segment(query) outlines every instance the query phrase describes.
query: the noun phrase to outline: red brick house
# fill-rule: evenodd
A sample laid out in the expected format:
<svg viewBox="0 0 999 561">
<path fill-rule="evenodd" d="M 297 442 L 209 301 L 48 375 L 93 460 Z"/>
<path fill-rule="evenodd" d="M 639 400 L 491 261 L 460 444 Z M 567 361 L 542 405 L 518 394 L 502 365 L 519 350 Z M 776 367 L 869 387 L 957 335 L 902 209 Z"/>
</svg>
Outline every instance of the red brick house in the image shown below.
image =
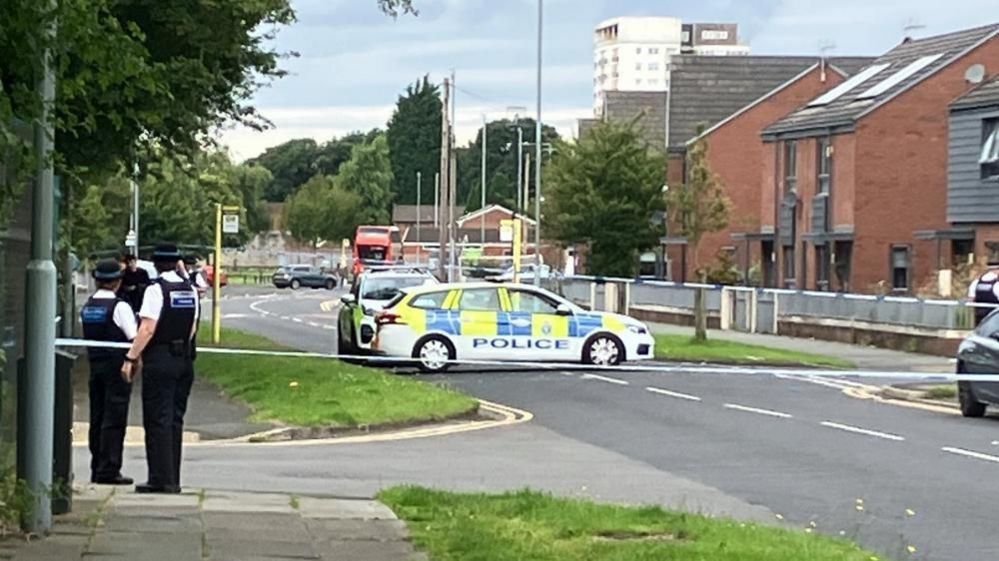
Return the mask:
<svg viewBox="0 0 999 561">
<path fill-rule="evenodd" d="M 702 135 L 687 142 L 688 147 L 702 137 L 708 141 L 708 162 L 713 172 L 718 175 L 732 204 L 729 227 L 723 231 L 706 235 L 702 238 L 699 250 L 700 263 L 705 266 L 710 265 L 721 251 L 731 251 L 734 263 L 741 269 L 744 278 L 749 278 L 751 268 L 762 266 L 762 252 L 769 250 L 774 234 L 761 232 L 763 176 L 757 171 L 766 154 L 766 147 L 759 134 L 768 125 L 845 80 L 848 73 L 834 65 L 818 61 L 795 76 L 705 131 Z M 685 259 L 687 279 L 694 276 L 694 258 Z M 763 282 L 772 281 L 774 271 L 761 271 Z"/>
<path fill-rule="evenodd" d="M 999 63 L 999 24 L 922 39 L 905 41 L 848 80 L 766 128 L 761 135 L 766 145 L 763 161 L 760 235 L 773 234 L 773 251 L 767 256 L 765 239 L 758 242 L 765 262 L 776 270 L 776 284 L 788 287 L 876 292 L 912 292 L 934 280 L 939 260 L 936 241 L 916 232 L 947 231 L 948 159 L 948 123 L 950 103 L 973 88 L 964 77 L 971 66 L 982 65 L 994 74 Z"/>
</svg>

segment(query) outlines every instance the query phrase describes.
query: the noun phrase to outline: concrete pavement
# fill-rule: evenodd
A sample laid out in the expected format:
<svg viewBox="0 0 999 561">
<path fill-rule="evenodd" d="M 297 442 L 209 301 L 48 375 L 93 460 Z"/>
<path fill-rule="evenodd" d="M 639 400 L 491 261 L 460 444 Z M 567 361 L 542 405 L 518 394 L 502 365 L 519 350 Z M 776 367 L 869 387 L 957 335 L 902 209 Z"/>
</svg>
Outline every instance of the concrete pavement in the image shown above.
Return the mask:
<svg viewBox="0 0 999 561">
<path fill-rule="evenodd" d="M 325 561 L 368 561 L 425 560 L 425 555 L 416 552 L 409 542 L 406 527 L 388 508 L 374 501 L 259 493 L 206 491 L 179 495 L 137 495 L 121 488 L 87 486 L 77 490 L 74 513 L 57 519 L 53 535 L 46 539 L 30 542 L 0 542 L 0 558 L 16 561 L 70 561 L 75 559 L 118 558 L 133 561 L 255 561 L 287 559 L 311 559 Z"/>
</svg>

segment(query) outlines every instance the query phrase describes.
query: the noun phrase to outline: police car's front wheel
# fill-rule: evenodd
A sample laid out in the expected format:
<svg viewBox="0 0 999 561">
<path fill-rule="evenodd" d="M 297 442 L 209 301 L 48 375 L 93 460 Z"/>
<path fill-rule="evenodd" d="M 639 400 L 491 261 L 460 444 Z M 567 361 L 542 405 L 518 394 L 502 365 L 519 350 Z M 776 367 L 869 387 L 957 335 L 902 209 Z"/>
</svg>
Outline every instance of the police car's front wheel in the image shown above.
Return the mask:
<svg viewBox="0 0 999 561">
<path fill-rule="evenodd" d="M 614 366 L 620 364 L 624 359 L 624 351 L 622 343 L 615 337 L 608 334 L 598 334 L 588 340 L 584 348 L 583 362 L 587 364 L 601 366 Z"/>
<path fill-rule="evenodd" d="M 431 336 L 419 341 L 414 350 L 413 357 L 418 360 L 418 366 L 422 371 L 430 373 L 437 373 L 446 371 L 450 365 L 450 361 L 454 360 L 455 356 L 455 350 L 450 341 L 438 336 Z"/>
</svg>

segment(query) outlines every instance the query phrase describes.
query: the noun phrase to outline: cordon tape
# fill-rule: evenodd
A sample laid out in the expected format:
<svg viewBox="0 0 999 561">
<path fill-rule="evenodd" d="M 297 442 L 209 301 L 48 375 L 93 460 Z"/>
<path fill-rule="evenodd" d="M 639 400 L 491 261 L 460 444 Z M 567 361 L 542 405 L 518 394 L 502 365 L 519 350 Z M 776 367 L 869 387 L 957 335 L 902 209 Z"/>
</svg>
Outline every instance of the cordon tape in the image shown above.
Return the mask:
<svg viewBox="0 0 999 561">
<path fill-rule="evenodd" d="M 847 369 L 826 369 L 726 366 L 707 366 L 691 363 L 654 363 L 646 365 L 628 364 L 613 366 L 600 366 L 577 363 L 506 361 L 455 359 L 442 362 L 458 366 L 479 366 L 552 370 L 653 373 L 766 375 L 775 374 L 819 378 L 863 378 L 943 382 L 967 381 L 972 382 L 999 382 L 999 374 L 980 374 L 882 371 Z M 198 354 L 210 354 L 312 358 L 332 360 L 362 361 L 375 363 L 417 365 L 421 361 L 415 358 L 389 357 L 374 355 L 351 355 L 294 351 L 276 351 L 198 346 Z M 108 348 L 129 349 L 131 344 L 68 338 L 58 338 L 55 346 L 65 348 Z"/>
</svg>

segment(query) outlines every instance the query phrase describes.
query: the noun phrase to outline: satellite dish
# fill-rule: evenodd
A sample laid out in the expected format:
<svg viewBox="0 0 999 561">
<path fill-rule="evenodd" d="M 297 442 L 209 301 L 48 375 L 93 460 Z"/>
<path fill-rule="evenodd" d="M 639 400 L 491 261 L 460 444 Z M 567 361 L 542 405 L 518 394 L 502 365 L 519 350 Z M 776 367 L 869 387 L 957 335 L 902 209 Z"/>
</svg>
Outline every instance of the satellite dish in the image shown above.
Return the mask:
<svg viewBox="0 0 999 561">
<path fill-rule="evenodd" d="M 979 84 L 983 82 L 985 78 L 986 72 L 984 65 L 980 64 L 976 64 L 969 67 L 965 74 L 966 81 L 972 84 Z"/>
</svg>

